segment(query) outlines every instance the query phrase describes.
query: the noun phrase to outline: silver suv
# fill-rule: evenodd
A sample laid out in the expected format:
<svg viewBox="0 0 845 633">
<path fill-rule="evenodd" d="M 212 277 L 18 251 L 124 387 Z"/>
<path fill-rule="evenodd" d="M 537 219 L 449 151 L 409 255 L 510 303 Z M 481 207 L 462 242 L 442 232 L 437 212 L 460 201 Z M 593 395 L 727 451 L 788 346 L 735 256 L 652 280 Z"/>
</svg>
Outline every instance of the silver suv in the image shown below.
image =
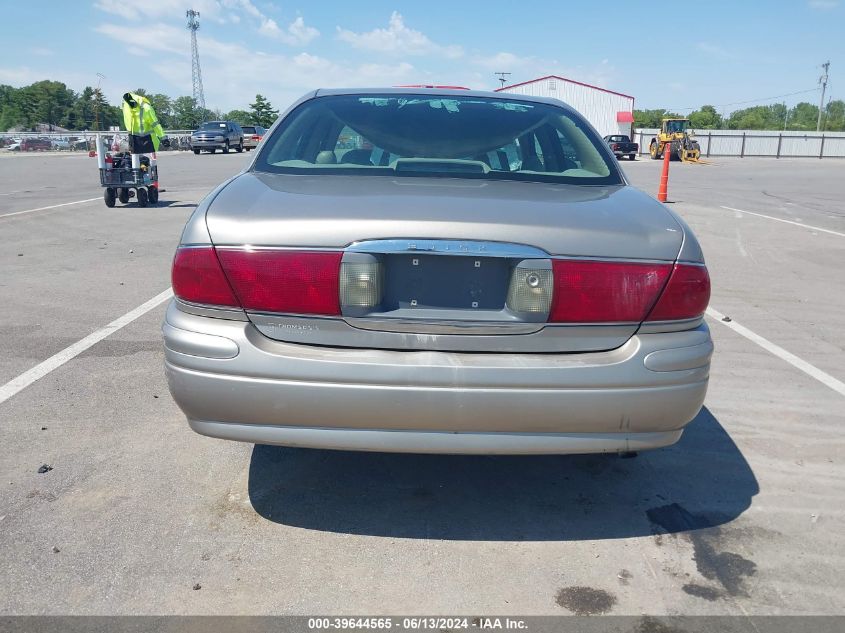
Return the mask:
<svg viewBox="0 0 845 633">
<path fill-rule="evenodd" d="M 217 149 L 221 149 L 225 153 L 229 153 L 230 148 L 242 153 L 244 146 L 244 134 L 238 123 L 230 121 L 211 121 L 202 124 L 199 129 L 191 135 L 191 144 L 194 153 L 198 155 L 202 149 L 214 154 Z"/>
</svg>

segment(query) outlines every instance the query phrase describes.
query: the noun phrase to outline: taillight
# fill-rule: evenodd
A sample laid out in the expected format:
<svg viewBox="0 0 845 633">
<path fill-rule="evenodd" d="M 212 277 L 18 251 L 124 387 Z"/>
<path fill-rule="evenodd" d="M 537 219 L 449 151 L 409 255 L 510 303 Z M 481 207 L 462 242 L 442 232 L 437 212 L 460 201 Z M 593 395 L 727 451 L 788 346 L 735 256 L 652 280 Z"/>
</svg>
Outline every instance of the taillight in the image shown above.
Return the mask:
<svg viewBox="0 0 845 633">
<path fill-rule="evenodd" d="M 658 321 L 688 319 L 697 317 L 703 314 L 709 302 L 710 294 L 710 281 L 708 271 L 704 265 L 676 264 L 668 283 L 659 300 L 648 316 L 647 321 Z"/>
<path fill-rule="evenodd" d="M 655 303 L 669 276 L 672 266 L 667 264 L 624 263 L 577 260 L 553 260 L 554 292 L 548 321 L 574 323 L 625 322 L 642 322 Z"/>
<path fill-rule="evenodd" d="M 617 143 L 613 143 L 611 147 L 614 151 L 619 149 L 619 145 Z"/>
<path fill-rule="evenodd" d="M 342 252 L 294 251 L 234 249 L 219 248 L 217 253 L 225 273 L 243 307 L 248 310 L 297 314 L 327 315 L 331 316 L 340 315 L 339 296 L 339 272 Z"/>
<path fill-rule="evenodd" d="M 233 307 L 240 307 L 224 275 L 212 245 L 201 247 L 180 247 L 175 254 L 172 269 L 172 285 L 174 293 L 179 299 L 193 303 Z"/>
<path fill-rule="evenodd" d="M 258 135 L 253 135 L 252 138 L 252 140 L 256 141 L 260 141 L 261 139 L 262 138 Z"/>
</svg>

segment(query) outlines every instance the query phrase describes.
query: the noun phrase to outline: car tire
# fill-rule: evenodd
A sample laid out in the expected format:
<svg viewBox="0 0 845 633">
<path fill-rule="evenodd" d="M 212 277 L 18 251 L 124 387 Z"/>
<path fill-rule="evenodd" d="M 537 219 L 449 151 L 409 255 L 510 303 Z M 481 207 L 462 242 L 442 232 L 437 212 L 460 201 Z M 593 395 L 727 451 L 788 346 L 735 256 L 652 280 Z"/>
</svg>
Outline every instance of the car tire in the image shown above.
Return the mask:
<svg viewBox="0 0 845 633">
<path fill-rule="evenodd" d="M 193 152 L 195 155 L 199 155 L 200 154 L 200 150 L 199 148 L 195 148 L 194 147 Z"/>
<path fill-rule="evenodd" d="M 122 204 L 127 204 L 129 200 L 129 190 L 126 188 L 119 188 L 118 191 L 117 196 L 119 200 Z"/>
<path fill-rule="evenodd" d="M 242 138 L 239 145 L 236 149 L 236 150 L 238 153 L 242 153 L 244 150 L 243 140 Z"/>
<path fill-rule="evenodd" d="M 152 205 L 156 205 L 159 199 L 159 192 L 157 187 L 151 187 L 147 189 L 148 193 L 149 203 Z"/>
<path fill-rule="evenodd" d="M 137 188 L 137 199 L 139 207 L 147 207 L 149 202 L 149 197 L 146 188 Z"/>
<path fill-rule="evenodd" d="M 230 151 L 229 141 L 227 140 L 222 150 L 224 154 L 228 154 Z"/>
<path fill-rule="evenodd" d="M 212 154 L 216 153 L 216 149 L 218 148 L 211 148 L 207 150 L 208 152 L 208 153 Z"/>
<path fill-rule="evenodd" d="M 632 161 L 636 160 L 636 155 L 634 154 L 629 154 L 628 157 L 628 159 Z"/>
<path fill-rule="evenodd" d="M 104 201 L 106 206 L 112 209 L 115 205 L 116 200 L 116 196 L 114 188 L 108 187 L 104 189 Z"/>
</svg>

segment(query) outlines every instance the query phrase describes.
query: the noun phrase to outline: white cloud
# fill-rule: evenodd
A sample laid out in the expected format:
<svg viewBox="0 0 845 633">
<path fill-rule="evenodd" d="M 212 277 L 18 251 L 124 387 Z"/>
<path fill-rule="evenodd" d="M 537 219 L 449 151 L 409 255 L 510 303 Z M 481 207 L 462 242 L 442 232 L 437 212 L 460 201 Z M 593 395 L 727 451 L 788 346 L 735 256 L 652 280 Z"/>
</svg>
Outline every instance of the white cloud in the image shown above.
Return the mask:
<svg viewBox="0 0 845 633">
<path fill-rule="evenodd" d="M 550 75 L 554 75 L 610 89 L 616 70 L 607 58 L 595 65 L 570 67 L 562 65 L 559 61 L 531 56 L 521 56 L 504 51 L 491 55 L 474 55 L 470 60 L 471 64 L 479 70 L 479 79 L 473 85 L 479 88 L 497 88 L 501 85 L 495 75 L 498 71 L 511 73 L 506 79 L 506 84 L 510 85 Z"/>
<path fill-rule="evenodd" d="M 264 17 L 258 31 L 263 35 L 268 36 L 293 46 L 307 44 L 314 39 L 319 36 L 319 31 L 312 27 L 306 25 L 303 18 L 299 16 L 283 31 L 273 19 Z"/>
<path fill-rule="evenodd" d="M 199 44 L 206 103 L 209 108 L 245 109 L 259 91 L 270 99 L 274 106 L 283 110 L 293 101 L 309 91 L 323 87 L 366 85 L 388 85 L 431 82 L 429 75 L 406 62 L 385 64 L 340 62 L 304 52 L 294 55 L 257 51 L 240 44 L 223 41 L 201 34 Z M 174 97 L 191 94 L 191 70 L 190 51 L 184 29 L 160 23 L 147 24 L 145 43 L 156 60 L 126 58 L 129 73 L 151 71 L 167 83 L 154 90 L 167 93 Z M 101 24 L 96 31 L 120 43 L 125 39 L 125 29 L 116 24 Z M 261 77 L 260 87 L 255 84 L 255 77 Z M 244 68 L 250 68 L 250 73 L 244 73 Z"/>
<path fill-rule="evenodd" d="M 434 42 L 421 32 L 407 27 L 401 14 L 394 11 L 390 17 L 387 28 L 377 28 L 371 31 L 359 33 L 337 27 L 338 39 L 360 49 L 402 55 L 437 55 L 452 59 L 461 58 L 464 54 L 463 48 L 456 45 L 441 45 Z"/>
<path fill-rule="evenodd" d="M 729 59 L 733 57 L 731 53 L 721 46 L 714 43 L 703 41 L 701 41 L 696 43 L 696 48 L 700 51 L 711 57 L 719 59 Z"/>
<path fill-rule="evenodd" d="M 172 0 L 144 0 L 140 2 L 128 2 L 124 0 L 95 0 L 94 7 L 111 14 L 117 15 L 127 20 L 135 20 L 143 18 L 150 18 L 171 17 L 185 19 L 185 9 L 177 8 Z M 226 22 L 221 13 L 221 3 L 216 0 L 191 0 L 190 5 L 193 9 L 199 11 L 202 19 L 210 19 L 219 23 Z"/>
<path fill-rule="evenodd" d="M 839 0 L 809 0 L 807 4 L 810 8 L 818 10 L 830 10 L 838 7 L 840 3 Z"/>
<path fill-rule="evenodd" d="M 252 23 L 260 34 L 270 36 L 290 45 L 305 45 L 320 35 L 318 30 L 305 24 L 304 20 L 300 15 L 284 29 L 280 28 L 275 20 L 266 15 L 250 0 L 191 0 L 190 6 L 200 13 L 200 23 L 207 19 L 219 24 L 241 24 L 242 16 Z M 140 2 L 128 2 L 124 0 L 95 0 L 94 7 L 130 21 L 142 19 L 167 19 L 184 23 L 186 19 L 183 9 L 176 9 L 173 0 L 144 0 Z"/>
</svg>

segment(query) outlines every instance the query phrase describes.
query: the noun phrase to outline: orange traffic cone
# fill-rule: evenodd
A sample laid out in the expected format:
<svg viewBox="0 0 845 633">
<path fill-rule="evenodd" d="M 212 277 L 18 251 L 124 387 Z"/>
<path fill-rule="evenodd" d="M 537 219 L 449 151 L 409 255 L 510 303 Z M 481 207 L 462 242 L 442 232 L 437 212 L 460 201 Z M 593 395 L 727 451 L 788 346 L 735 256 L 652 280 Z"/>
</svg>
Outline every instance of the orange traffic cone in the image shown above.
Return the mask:
<svg viewBox="0 0 845 633">
<path fill-rule="evenodd" d="M 671 152 L 671 143 L 665 143 L 664 147 L 663 166 L 657 198 L 659 202 L 667 202 L 668 190 L 668 185 L 669 167 Z"/>
</svg>

